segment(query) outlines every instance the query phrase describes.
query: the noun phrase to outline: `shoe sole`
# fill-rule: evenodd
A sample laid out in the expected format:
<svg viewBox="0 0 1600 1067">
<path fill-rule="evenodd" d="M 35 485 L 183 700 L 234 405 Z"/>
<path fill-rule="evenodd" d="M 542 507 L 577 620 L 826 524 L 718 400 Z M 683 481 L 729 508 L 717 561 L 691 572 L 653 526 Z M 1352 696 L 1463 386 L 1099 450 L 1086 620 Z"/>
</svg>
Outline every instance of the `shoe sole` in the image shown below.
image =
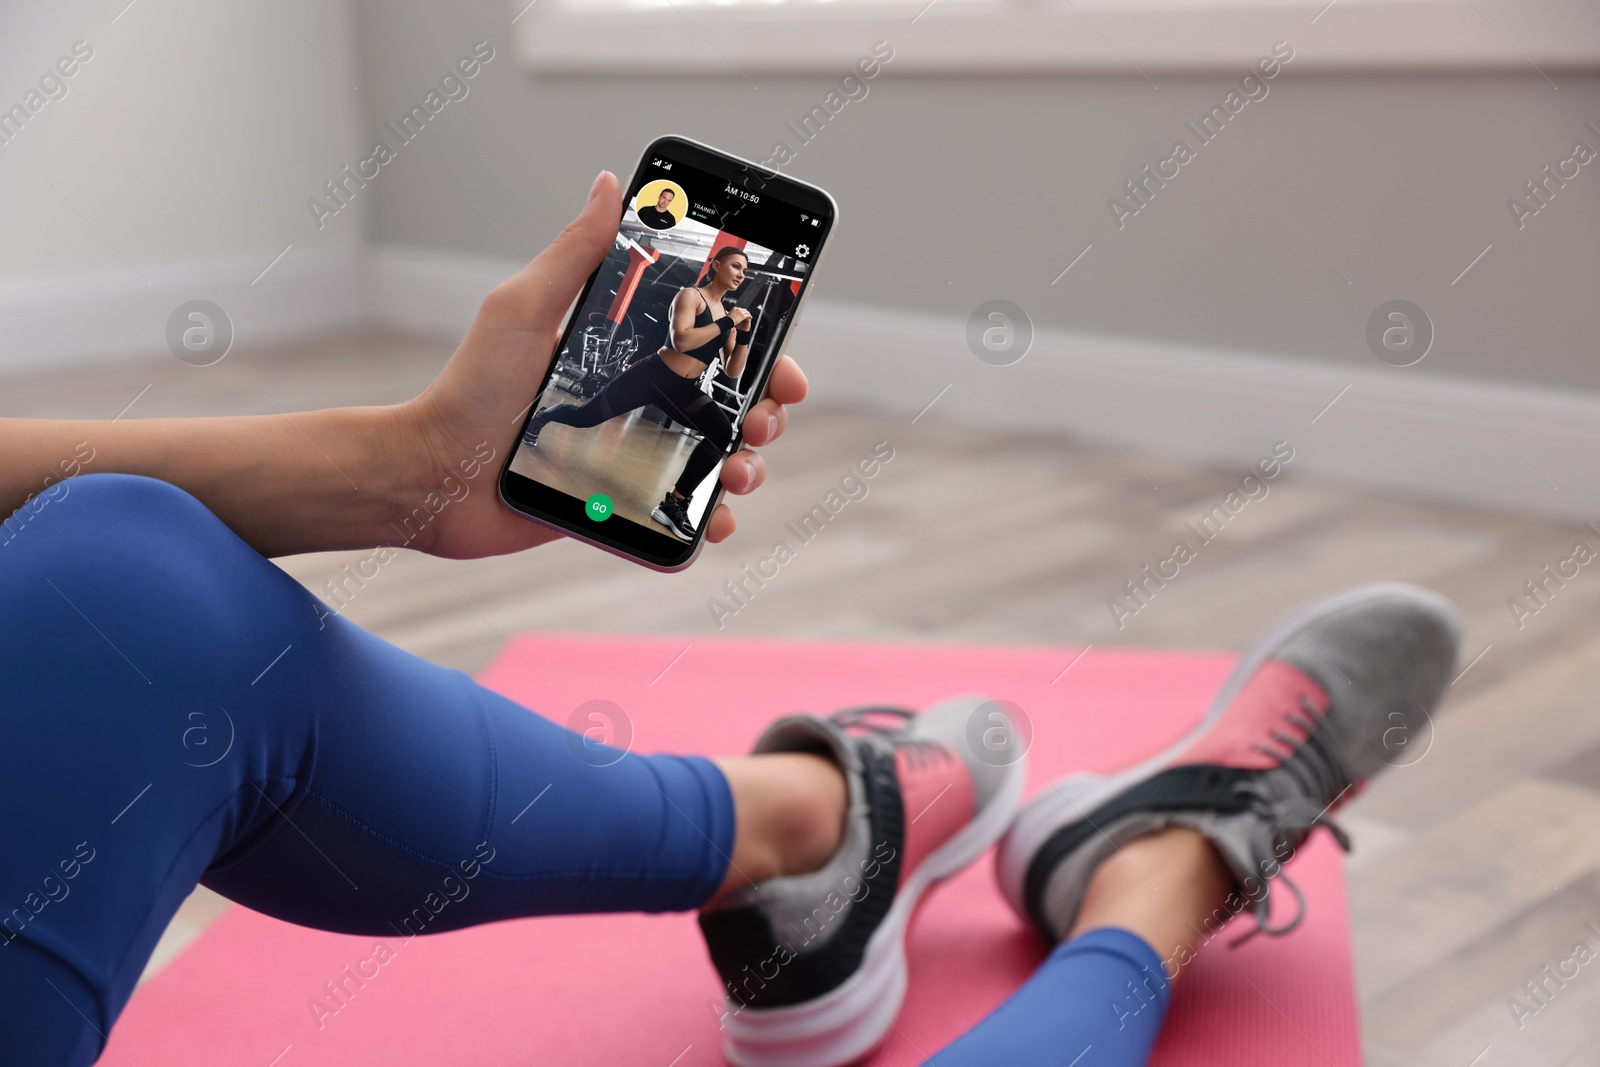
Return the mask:
<svg viewBox="0 0 1600 1067">
<path fill-rule="evenodd" d="M 665 513 L 661 508 L 657 507 L 651 512 L 651 519 L 667 527 L 676 537 L 686 542 L 692 540 L 692 535 L 686 535 Z"/>
<path fill-rule="evenodd" d="M 768 1009 L 746 1009 L 724 1017 L 726 1058 L 737 1067 L 840 1067 L 864 1057 L 888 1035 L 908 989 L 904 934 L 921 896 L 935 884 L 967 868 L 1006 833 L 1019 807 L 1026 780 L 1026 756 L 1008 768 L 1006 778 L 986 809 L 923 862 L 899 891 L 885 918 L 868 942 L 861 966 L 839 988 L 804 1004 Z"/>
<path fill-rule="evenodd" d="M 1173 743 L 1138 764 L 1107 777 L 1093 772 L 1076 772 L 1054 781 L 1022 809 L 996 855 L 996 876 L 1007 903 L 1026 924 L 1033 925 L 1023 897 L 1027 871 L 1037 850 L 1061 827 L 1080 820 L 1127 787 L 1158 772 L 1210 730 L 1249 679 L 1277 647 L 1318 618 L 1369 602 L 1402 599 L 1427 607 L 1449 619 L 1459 642 L 1461 626 L 1454 604 L 1437 593 L 1404 583 L 1378 583 L 1349 590 L 1307 604 L 1271 628 L 1247 649 L 1198 724 Z"/>
</svg>

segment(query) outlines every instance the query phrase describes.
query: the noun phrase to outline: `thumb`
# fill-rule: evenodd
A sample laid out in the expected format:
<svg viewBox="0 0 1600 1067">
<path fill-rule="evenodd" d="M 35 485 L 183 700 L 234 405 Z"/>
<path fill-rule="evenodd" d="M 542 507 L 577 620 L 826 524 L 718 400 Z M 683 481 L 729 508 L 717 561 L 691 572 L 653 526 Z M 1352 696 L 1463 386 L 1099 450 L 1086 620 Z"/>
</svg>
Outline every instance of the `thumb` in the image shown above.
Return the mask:
<svg viewBox="0 0 1600 1067">
<path fill-rule="evenodd" d="M 612 248 L 621 218 L 620 191 L 617 176 L 604 169 L 595 179 L 583 210 L 551 243 L 524 268 L 500 286 L 507 308 L 518 319 L 516 326 L 544 334 L 554 333 L 587 279 Z"/>
</svg>

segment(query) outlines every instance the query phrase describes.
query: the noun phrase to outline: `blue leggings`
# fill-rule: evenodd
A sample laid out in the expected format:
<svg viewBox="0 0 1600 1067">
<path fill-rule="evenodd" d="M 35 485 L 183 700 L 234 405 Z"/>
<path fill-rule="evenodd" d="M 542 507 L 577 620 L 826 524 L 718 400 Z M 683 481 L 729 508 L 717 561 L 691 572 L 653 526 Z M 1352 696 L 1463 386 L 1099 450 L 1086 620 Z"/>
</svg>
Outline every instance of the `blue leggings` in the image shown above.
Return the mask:
<svg viewBox="0 0 1600 1067">
<path fill-rule="evenodd" d="M 733 799 L 719 769 L 697 756 L 614 756 L 453 671 L 424 662 L 328 612 L 318 599 L 243 542 L 192 496 L 165 483 L 136 476 L 91 473 L 63 483 L 64 494 L 37 497 L 0 525 L 0 666 L 5 682 L 0 769 L 0 1060 L 31 1065 L 92 1064 L 166 925 L 197 882 L 275 918 L 344 933 L 396 937 L 544 913 L 692 910 L 712 896 L 725 875 L 734 835 Z"/>
<path fill-rule="evenodd" d="M 1171 989 L 1158 954 L 1142 938 L 1119 928 L 1098 928 L 1058 945 L 1029 981 L 977 1025 L 927 1062 L 926 1067 L 1089 1067 L 1140 1067 L 1147 1062 L 1170 1001 Z"/>
<path fill-rule="evenodd" d="M 417 659 L 335 615 L 182 490 L 146 477 L 91 473 L 51 489 L 0 523 L 0 728 L 0 1040 L 7 1062 L 84 1067 L 94 1062 L 164 928 L 197 882 L 278 919 L 344 933 L 394 937 L 432 933 L 517 917 L 563 913 L 690 910 L 706 902 L 724 879 L 735 831 L 732 796 L 718 768 L 700 757 L 627 755 L 599 748 L 453 671 Z M 1093 1046 L 1077 1067 L 1136 1067 L 1145 1060 L 1167 1003 L 1164 983 L 1142 1010 L 1129 1010 L 1131 985 L 1147 981 L 1155 954 L 1132 934 L 1100 930 L 1062 946 L 1013 998 L 932 1062 L 939 1067 L 998 1062 L 1067 1066 L 1083 1045 Z"/>
</svg>

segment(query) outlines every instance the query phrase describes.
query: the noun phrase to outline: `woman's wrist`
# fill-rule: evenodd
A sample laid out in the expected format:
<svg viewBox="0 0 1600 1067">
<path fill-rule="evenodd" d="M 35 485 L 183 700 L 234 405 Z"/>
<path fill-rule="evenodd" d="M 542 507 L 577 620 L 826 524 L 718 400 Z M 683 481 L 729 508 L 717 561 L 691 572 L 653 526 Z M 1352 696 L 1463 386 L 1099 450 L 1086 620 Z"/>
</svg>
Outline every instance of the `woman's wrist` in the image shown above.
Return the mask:
<svg viewBox="0 0 1600 1067">
<path fill-rule="evenodd" d="M 406 501 L 420 495 L 416 487 L 427 482 L 429 455 L 414 432 L 414 418 L 404 405 L 378 407 L 352 407 L 297 413 L 287 417 L 297 426 L 295 435 L 314 445 L 314 453 L 294 448 L 295 440 L 280 438 L 278 460 L 263 471 L 267 497 L 291 514 L 281 519 L 269 518 L 264 509 L 253 508 L 252 521 L 262 526 L 265 544 L 256 545 L 268 556 L 320 550 L 363 549 L 404 540 L 395 530 L 396 517 L 403 514 Z M 261 443 L 272 446 L 270 437 Z"/>
<path fill-rule="evenodd" d="M 371 531 L 372 546 L 384 544 L 429 551 L 435 531 L 432 519 L 451 492 L 440 458 L 452 447 L 430 416 L 422 397 L 406 403 L 383 408 L 351 409 L 359 421 L 352 429 L 363 434 L 370 447 L 367 464 L 375 501 L 384 512 Z"/>
</svg>

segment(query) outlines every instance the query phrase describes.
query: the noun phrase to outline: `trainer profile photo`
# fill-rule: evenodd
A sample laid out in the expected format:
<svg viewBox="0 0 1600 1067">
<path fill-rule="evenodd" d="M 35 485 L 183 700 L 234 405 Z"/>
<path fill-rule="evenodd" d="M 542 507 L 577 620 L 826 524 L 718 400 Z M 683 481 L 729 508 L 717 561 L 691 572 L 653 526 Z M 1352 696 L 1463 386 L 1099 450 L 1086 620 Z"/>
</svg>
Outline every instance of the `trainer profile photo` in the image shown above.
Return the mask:
<svg viewBox="0 0 1600 1067">
<path fill-rule="evenodd" d="M 647 183 L 641 190 L 634 201 L 635 210 L 641 222 L 652 229 L 663 230 L 671 228 L 681 221 L 687 210 L 687 199 L 680 187 L 669 181 L 658 181 Z"/>
</svg>

